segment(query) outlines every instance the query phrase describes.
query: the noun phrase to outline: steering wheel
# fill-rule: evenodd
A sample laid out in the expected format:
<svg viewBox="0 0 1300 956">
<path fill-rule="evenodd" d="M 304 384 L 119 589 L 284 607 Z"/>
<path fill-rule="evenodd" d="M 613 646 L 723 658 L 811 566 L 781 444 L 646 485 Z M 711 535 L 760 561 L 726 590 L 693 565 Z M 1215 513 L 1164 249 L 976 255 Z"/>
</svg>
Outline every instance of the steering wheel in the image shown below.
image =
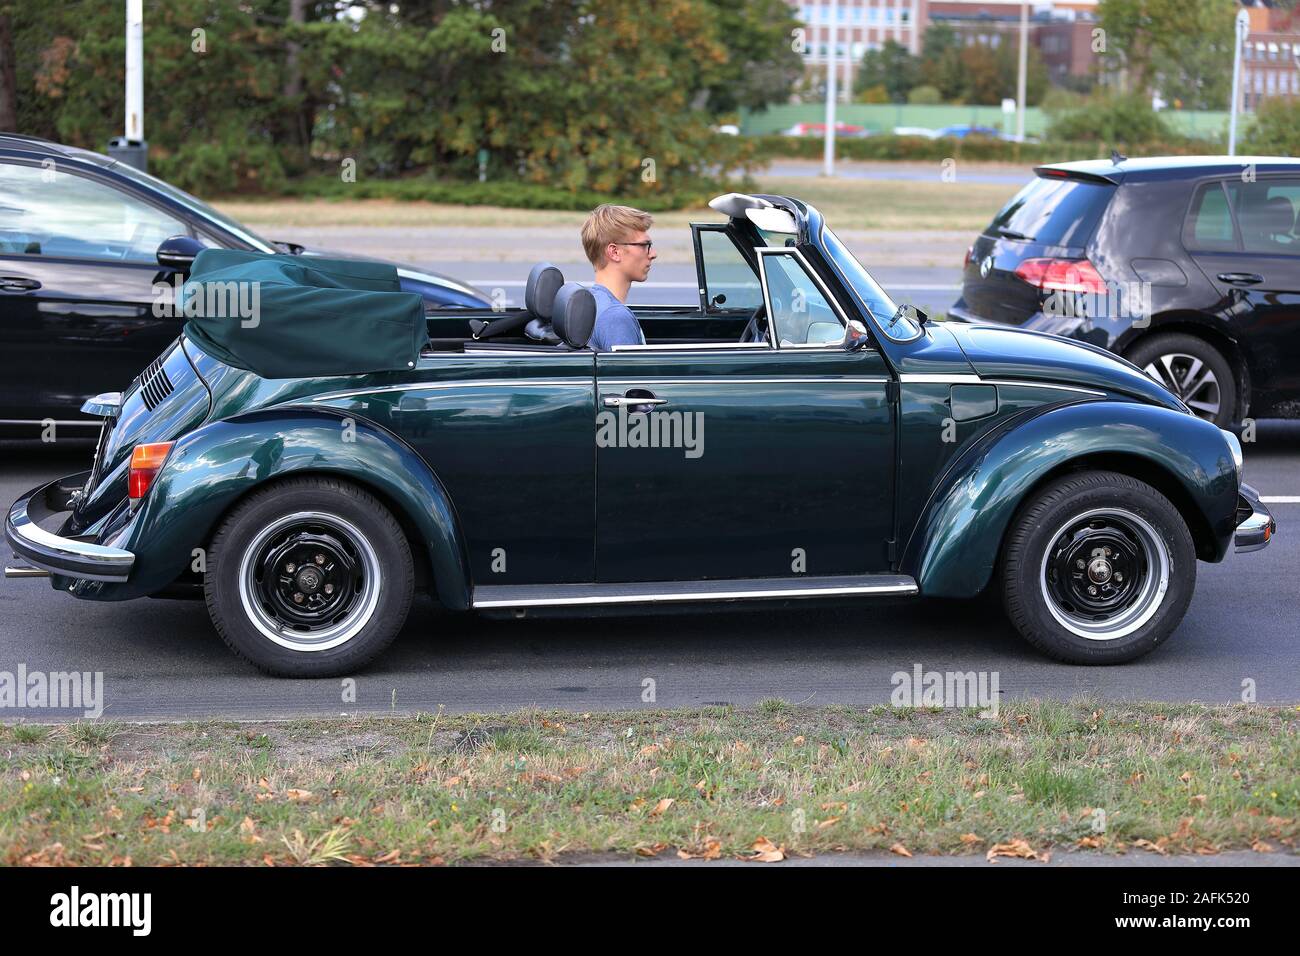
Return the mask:
<svg viewBox="0 0 1300 956">
<path fill-rule="evenodd" d="M 765 327 L 760 329 L 759 320 L 764 317 L 765 305 L 760 304 L 755 310 L 742 333 L 739 342 L 743 343 L 767 341 L 767 331 Z"/>
</svg>

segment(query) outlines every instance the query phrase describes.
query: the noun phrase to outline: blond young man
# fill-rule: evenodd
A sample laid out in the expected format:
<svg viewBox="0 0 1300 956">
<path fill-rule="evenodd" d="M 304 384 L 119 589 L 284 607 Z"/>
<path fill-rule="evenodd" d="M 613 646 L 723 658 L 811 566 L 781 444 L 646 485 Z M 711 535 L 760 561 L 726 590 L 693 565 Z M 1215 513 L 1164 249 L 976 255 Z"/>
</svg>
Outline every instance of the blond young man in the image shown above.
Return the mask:
<svg viewBox="0 0 1300 956">
<path fill-rule="evenodd" d="M 601 204 L 590 214 L 581 229 L 581 239 L 585 252 L 595 271 L 595 281 L 591 288 L 597 307 L 597 317 L 589 344 L 595 351 L 609 351 L 617 344 L 645 344 L 644 336 L 636 316 L 625 304 L 632 282 L 645 281 L 656 256 L 648 231 L 653 222 L 652 216 L 640 210 L 621 205 Z"/>
</svg>

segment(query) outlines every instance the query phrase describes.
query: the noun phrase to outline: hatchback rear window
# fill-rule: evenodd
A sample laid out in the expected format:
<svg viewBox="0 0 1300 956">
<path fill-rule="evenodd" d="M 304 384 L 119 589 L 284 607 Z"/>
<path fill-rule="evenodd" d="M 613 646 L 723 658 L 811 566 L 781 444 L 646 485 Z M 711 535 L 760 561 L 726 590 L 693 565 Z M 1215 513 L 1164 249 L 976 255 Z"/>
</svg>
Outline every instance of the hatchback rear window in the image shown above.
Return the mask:
<svg viewBox="0 0 1300 956">
<path fill-rule="evenodd" d="M 1115 188 L 1112 184 L 1057 178 L 1037 178 L 1025 186 L 995 217 L 986 231 L 987 235 L 1026 240 L 1055 246 L 1082 247 L 1086 245 L 1097 225 Z"/>
</svg>

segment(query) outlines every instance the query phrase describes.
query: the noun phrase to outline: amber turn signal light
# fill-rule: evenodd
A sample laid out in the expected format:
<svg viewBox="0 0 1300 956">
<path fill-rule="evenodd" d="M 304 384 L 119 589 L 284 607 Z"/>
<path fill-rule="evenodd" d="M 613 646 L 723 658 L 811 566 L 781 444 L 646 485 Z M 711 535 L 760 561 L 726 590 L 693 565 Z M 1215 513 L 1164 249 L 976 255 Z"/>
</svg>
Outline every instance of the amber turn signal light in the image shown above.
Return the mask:
<svg viewBox="0 0 1300 956">
<path fill-rule="evenodd" d="M 146 495 L 155 477 L 163 466 L 175 442 L 137 444 L 133 449 L 128 474 L 128 495 L 133 500 L 139 500 Z"/>
</svg>

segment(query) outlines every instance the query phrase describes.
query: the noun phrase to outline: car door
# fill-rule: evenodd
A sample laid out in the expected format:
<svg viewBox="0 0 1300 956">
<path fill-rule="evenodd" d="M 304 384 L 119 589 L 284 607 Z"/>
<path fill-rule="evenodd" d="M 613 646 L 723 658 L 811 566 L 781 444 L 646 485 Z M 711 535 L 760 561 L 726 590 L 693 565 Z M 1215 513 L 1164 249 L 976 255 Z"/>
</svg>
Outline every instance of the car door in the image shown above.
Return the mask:
<svg viewBox="0 0 1300 956">
<path fill-rule="evenodd" d="M 1251 359 L 1252 408 L 1255 414 L 1267 413 L 1280 403 L 1300 400 L 1300 231 L 1296 228 L 1300 207 L 1300 177 L 1262 177 L 1250 182 L 1235 179 L 1204 184 L 1195 193 L 1184 234 L 1184 244 L 1198 266 L 1222 294 L 1221 313 Z"/>
<path fill-rule="evenodd" d="M 10 421 L 77 420 L 83 399 L 100 391 L 122 389 L 179 333 L 180 320 L 153 315 L 154 282 L 169 283 L 172 274 L 156 264 L 156 248 L 167 236 L 190 233 L 185 223 L 156 207 L 95 177 L 56 166 L 7 161 L 0 163 L 0 419 Z"/>
<path fill-rule="evenodd" d="M 887 571 L 893 507 L 894 422 L 885 361 L 874 347 L 849 352 L 840 347 L 847 318 L 796 248 L 761 249 L 760 277 L 772 326 L 766 341 L 626 346 L 597 355 L 597 446 L 596 571 L 600 583 L 845 575 Z"/>
</svg>

